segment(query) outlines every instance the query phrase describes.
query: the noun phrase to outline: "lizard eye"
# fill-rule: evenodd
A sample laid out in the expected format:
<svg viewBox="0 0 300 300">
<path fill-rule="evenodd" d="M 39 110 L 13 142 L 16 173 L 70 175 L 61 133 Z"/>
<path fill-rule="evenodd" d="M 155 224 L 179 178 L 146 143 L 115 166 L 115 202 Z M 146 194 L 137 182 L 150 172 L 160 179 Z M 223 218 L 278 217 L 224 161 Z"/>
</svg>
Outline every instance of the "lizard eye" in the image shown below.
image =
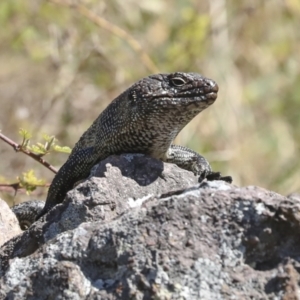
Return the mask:
<svg viewBox="0 0 300 300">
<path fill-rule="evenodd" d="M 172 78 L 171 81 L 173 85 L 178 87 L 182 86 L 186 84 L 186 81 L 180 77 L 174 77 L 176 78 Z"/>
</svg>

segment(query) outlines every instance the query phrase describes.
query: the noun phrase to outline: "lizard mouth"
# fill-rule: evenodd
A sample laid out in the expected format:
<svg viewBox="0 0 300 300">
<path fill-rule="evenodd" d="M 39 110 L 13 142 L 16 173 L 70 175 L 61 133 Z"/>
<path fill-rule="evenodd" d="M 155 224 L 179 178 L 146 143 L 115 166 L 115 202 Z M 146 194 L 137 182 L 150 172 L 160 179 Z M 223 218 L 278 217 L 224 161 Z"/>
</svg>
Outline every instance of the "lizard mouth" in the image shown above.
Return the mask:
<svg viewBox="0 0 300 300">
<path fill-rule="evenodd" d="M 216 100 L 217 96 L 217 92 L 211 92 L 207 94 L 205 94 L 205 97 L 212 100 Z"/>
<path fill-rule="evenodd" d="M 212 92 L 208 93 L 198 93 L 179 95 L 181 94 L 170 95 L 162 97 L 155 97 L 157 102 L 163 107 L 167 106 L 165 105 L 177 106 L 177 108 L 184 107 L 192 105 L 196 108 L 196 107 L 200 107 L 203 109 L 209 106 L 214 103 L 217 98 L 217 93 L 215 92 Z"/>
<path fill-rule="evenodd" d="M 184 94 L 183 95 L 177 94 L 170 98 L 172 98 L 177 100 L 181 100 L 183 102 L 212 102 L 216 100 L 217 98 L 217 92 L 211 92 L 207 93 L 202 93 Z"/>
<path fill-rule="evenodd" d="M 174 94 L 171 95 L 171 98 L 181 99 L 184 102 L 207 102 L 211 103 L 215 101 L 217 97 L 217 94 L 219 89 L 217 84 L 213 82 L 214 83 L 210 83 L 204 87 L 196 89 L 193 91 L 184 91 Z"/>
</svg>

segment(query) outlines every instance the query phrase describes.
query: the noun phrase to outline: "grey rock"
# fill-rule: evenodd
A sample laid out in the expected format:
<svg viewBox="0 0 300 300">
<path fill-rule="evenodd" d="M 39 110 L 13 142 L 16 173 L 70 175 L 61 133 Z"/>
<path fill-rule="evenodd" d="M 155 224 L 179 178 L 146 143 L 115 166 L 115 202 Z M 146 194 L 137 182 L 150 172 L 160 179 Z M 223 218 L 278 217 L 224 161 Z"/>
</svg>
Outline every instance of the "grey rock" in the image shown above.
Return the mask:
<svg viewBox="0 0 300 300">
<path fill-rule="evenodd" d="M 56 207 L 22 234 L 21 243 L 14 247 L 8 268 L 2 271 L 0 282 L 0 299 L 279 299 L 295 299 L 299 298 L 300 242 L 299 236 L 300 224 L 300 202 L 258 187 L 238 187 L 219 181 L 197 183 L 197 179 L 192 173 L 181 169 L 174 165 L 162 163 L 146 156 L 132 155 L 111 156 L 93 169 L 93 176 L 69 192 L 64 202 Z"/>
<path fill-rule="evenodd" d="M 15 215 L 10 209 L 6 202 L 0 199 L 0 233 L 1 231 L 0 238 L 0 246 L 6 242 L 6 241 L 19 234 L 22 232 L 19 226 L 17 219 Z"/>
</svg>

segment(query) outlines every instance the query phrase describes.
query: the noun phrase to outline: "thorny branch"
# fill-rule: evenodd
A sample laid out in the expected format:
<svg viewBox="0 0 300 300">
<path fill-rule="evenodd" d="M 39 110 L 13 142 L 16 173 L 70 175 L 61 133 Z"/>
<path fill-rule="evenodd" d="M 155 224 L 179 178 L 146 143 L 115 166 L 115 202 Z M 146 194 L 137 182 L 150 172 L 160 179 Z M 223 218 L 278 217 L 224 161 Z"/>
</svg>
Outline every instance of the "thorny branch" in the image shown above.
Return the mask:
<svg viewBox="0 0 300 300">
<path fill-rule="evenodd" d="M 0 191 L 3 192 L 9 192 L 14 191 L 16 194 L 16 192 L 25 194 L 27 191 L 22 187 L 20 182 L 16 182 L 14 183 L 8 184 L 0 183 Z M 40 185 L 36 185 L 36 187 L 48 187 L 50 186 L 49 182 L 48 184 Z M 35 193 L 35 191 L 34 191 L 30 193 L 32 194 L 31 195 L 37 195 L 40 193 Z"/>
<path fill-rule="evenodd" d="M 54 173 L 56 174 L 57 172 L 56 168 L 55 168 L 41 157 L 41 156 L 34 153 L 29 150 L 26 149 L 20 145 L 16 143 L 1 133 L 0 134 L 0 139 L 7 143 L 8 144 L 17 152 L 22 152 L 37 161 L 50 170 Z"/>
</svg>

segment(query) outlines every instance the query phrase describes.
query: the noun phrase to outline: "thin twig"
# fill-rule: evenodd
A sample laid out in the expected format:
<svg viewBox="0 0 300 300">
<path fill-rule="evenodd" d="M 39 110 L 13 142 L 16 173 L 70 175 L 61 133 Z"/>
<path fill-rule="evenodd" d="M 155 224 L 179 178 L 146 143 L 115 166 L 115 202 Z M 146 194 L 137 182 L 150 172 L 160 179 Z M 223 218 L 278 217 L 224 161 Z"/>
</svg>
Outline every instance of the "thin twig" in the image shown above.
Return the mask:
<svg viewBox="0 0 300 300">
<path fill-rule="evenodd" d="M 16 191 L 23 193 L 23 194 L 27 193 L 26 189 L 22 187 L 21 186 L 19 182 L 15 182 L 17 183 L 5 184 L 0 184 L 0 191 L 3 192 L 12 192 L 10 191 L 18 192 Z M 36 185 L 36 187 L 49 187 L 50 185 L 48 182 L 47 184 L 41 185 Z M 30 192 L 31 195 L 35 195 L 36 194 L 35 191 Z M 38 194 L 40 194 L 39 192 Z"/>
<path fill-rule="evenodd" d="M 55 168 L 50 164 L 46 161 L 40 156 L 22 147 L 18 144 L 13 141 L 1 133 L 0 134 L 0 139 L 1 139 L 8 144 L 17 152 L 22 152 L 37 161 L 50 170 L 54 173 L 56 174 L 57 172 L 56 168 Z"/>
<path fill-rule="evenodd" d="M 124 30 L 116 25 L 99 16 L 81 4 L 77 4 L 71 1 L 49 0 L 51 2 L 55 4 L 66 6 L 75 9 L 79 13 L 94 23 L 98 26 L 108 31 L 122 39 L 126 41 L 135 52 L 139 55 L 140 59 L 150 72 L 157 73 L 159 70 L 149 56 L 143 49 L 139 42 Z"/>
</svg>

